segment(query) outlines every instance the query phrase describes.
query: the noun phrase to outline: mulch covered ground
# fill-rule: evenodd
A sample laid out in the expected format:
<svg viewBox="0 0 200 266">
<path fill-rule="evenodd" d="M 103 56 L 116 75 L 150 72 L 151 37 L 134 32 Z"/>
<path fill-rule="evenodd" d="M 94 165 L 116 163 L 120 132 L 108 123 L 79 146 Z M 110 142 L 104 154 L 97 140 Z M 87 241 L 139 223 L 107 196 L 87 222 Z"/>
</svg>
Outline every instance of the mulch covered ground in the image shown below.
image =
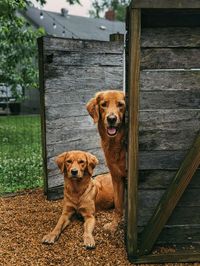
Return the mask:
<svg viewBox="0 0 200 266">
<path fill-rule="evenodd" d="M 1 251 L 0 265 L 6 266 L 9 265 L 29 266 L 62 265 L 78 266 L 85 265 L 89 266 L 98 265 L 106 266 L 125 265 L 131 265 L 127 259 L 124 244 L 123 228 L 121 228 L 113 235 L 108 234 L 101 229 L 105 223 L 112 220 L 113 211 L 101 212 L 96 213 L 97 219 L 94 234 L 96 242 L 96 250 L 84 250 L 82 238 L 83 230 L 83 222 L 79 220 L 74 220 L 61 235 L 58 241 L 52 245 L 45 245 L 41 243 L 42 237 L 54 227 L 57 222 L 62 210 L 62 200 L 50 201 L 46 200 L 42 190 L 35 190 L 35 191 L 13 197 L 5 198 L 1 198 L 1 226 L 0 253 Z M 175 265 L 193 265 L 191 264 L 172 264 Z"/>
</svg>

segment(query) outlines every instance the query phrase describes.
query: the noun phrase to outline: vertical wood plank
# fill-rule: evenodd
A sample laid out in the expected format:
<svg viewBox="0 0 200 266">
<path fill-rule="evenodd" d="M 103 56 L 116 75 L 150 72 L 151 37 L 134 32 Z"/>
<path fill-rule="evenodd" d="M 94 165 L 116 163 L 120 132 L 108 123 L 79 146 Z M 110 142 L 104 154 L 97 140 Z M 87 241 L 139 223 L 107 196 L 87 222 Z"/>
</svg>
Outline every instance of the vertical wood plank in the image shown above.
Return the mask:
<svg viewBox="0 0 200 266">
<path fill-rule="evenodd" d="M 128 257 L 132 257 L 136 256 L 137 250 L 137 197 L 138 175 L 138 133 L 139 99 L 139 85 L 140 63 L 140 45 L 141 23 L 141 13 L 140 9 L 129 9 L 129 21 L 128 44 L 128 77 L 127 81 L 128 95 L 128 127 L 129 125 L 128 134 L 128 164 L 127 168 L 128 172 L 128 186 L 127 219 L 127 234 L 126 236 Z"/>
<path fill-rule="evenodd" d="M 200 164 L 200 135 L 198 135 L 191 149 L 185 158 L 176 174 L 172 180 L 168 188 L 164 194 L 155 210 L 155 211 L 146 228 L 143 232 L 141 238 L 141 242 L 140 253 L 141 255 L 148 254 L 152 249 L 159 235 L 170 216 L 186 188 L 190 182 L 195 172 Z"/>
<path fill-rule="evenodd" d="M 47 159 L 46 144 L 46 127 L 45 123 L 46 119 L 45 116 L 44 89 L 44 50 L 43 52 L 44 47 L 44 43 L 43 41 L 45 37 L 39 37 L 37 41 L 38 45 L 39 57 L 39 81 L 40 99 L 40 103 L 41 123 L 41 129 L 42 135 L 41 133 L 42 139 L 42 155 L 43 159 L 44 185 L 44 194 L 47 194 L 48 190 L 48 183 L 47 166 L 46 157 Z"/>
</svg>

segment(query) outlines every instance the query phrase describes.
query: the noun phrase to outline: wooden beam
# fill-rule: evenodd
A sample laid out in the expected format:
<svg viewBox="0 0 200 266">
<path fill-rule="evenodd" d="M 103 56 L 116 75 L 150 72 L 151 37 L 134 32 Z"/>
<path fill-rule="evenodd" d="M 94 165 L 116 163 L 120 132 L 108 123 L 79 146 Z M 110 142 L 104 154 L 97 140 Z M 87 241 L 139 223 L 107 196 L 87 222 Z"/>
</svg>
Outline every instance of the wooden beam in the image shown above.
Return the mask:
<svg viewBox="0 0 200 266">
<path fill-rule="evenodd" d="M 181 165 L 178 171 L 172 180 L 168 188 L 164 194 L 155 210 L 155 211 L 152 217 L 143 232 L 141 236 L 141 245 L 139 249 L 139 254 L 141 255 L 148 254 L 152 249 L 159 235 L 170 216 L 186 188 L 190 182 L 195 172 L 200 164 L 200 133 L 196 139 Z"/>
<path fill-rule="evenodd" d="M 191 9 L 195 9 L 200 8 L 200 1 L 198 0 L 132 0 L 131 6 L 133 7 L 131 8 L 157 8 L 164 9 L 162 8 L 175 9 L 187 9 L 185 8 Z"/>
<path fill-rule="evenodd" d="M 138 127 L 139 105 L 139 85 L 140 63 L 140 45 L 141 23 L 141 14 L 139 9 L 131 9 L 129 15 L 128 51 L 128 78 L 127 82 L 128 92 L 128 124 L 129 128 L 128 133 L 128 193 L 127 226 L 127 233 L 126 237 L 127 243 L 127 251 L 129 256 L 136 254 L 137 250 L 137 194 L 138 172 Z"/>
<path fill-rule="evenodd" d="M 164 254 L 155 254 L 147 255 L 135 258 L 131 258 L 133 259 L 130 261 L 136 264 L 156 263 L 172 263 L 191 262 L 199 262 L 200 260 L 200 251 L 198 252 L 185 251 L 181 251 L 181 252 L 170 253 Z"/>
<path fill-rule="evenodd" d="M 40 98 L 41 122 L 42 142 L 43 167 L 44 177 L 44 194 L 47 194 L 48 190 L 48 181 L 47 166 L 46 157 L 47 159 L 46 142 L 46 125 L 45 110 L 45 106 L 44 87 L 44 38 L 46 37 L 41 37 L 37 39 L 37 40 L 39 55 L 39 82 Z"/>
</svg>

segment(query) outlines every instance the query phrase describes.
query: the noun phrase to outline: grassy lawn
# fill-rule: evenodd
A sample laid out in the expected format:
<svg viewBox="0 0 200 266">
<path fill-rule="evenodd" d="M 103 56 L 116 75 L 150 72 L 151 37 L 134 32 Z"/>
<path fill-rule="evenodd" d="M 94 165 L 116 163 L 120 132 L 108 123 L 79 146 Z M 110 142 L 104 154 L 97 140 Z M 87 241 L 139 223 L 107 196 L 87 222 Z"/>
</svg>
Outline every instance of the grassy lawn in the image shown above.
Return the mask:
<svg viewBox="0 0 200 266">
<path fill-rule="evenodd" d="M 41 140 L 40 117 L 36 115 L 32 116 L 28 115 L 24 116 L 1 116 L 0 119 L 0 185 L 0 194 L 4 193 L 13 192 L 30 188 L 40 187 L 43 185 L 42 170 L 42 161 Z"/>
</svg>

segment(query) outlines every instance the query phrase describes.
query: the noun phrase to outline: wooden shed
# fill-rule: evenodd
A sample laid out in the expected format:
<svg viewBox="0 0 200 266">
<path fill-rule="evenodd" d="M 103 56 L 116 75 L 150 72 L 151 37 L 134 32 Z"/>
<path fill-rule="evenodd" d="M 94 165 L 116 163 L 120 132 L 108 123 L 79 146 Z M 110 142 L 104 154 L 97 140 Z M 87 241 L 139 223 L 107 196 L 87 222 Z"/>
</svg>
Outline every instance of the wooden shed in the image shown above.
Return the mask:
<svg viewBox="0 0 200 266">
<path fill-rule="evenodd" d="M 113 88 L 118 89 L 122 89 L 123 85 L 123 77 L 124 43 L 121 41 L 101 41 L 59 38 L 50 36 L 38 38 L 39 52 L 40 85 L 41 103 L 43 147 L 43 161 L 45 176 L 44 175 L 45 190 L 48 199 L 56 199 L 63 196 L 63 185 L 64 181 L 63 176 L 55 163 L 56 156 L 65 151 L 74 150 L 84 150 L 93 153 L 101 161 L 95 170 L 94 175 L 106 173 L 108 170 L 105 164 L 104 157 L 100 144 L 100 139 L 96 127 L 93 122 L 86 109 L 86 103 L 99 91 Z"/>
<path fill-rule="evenodd" d="M 200 0 L 133 0 L 128 8 L 127 25 L 127 74 L 128 118 L 129 125 L 128 138 L 128 174 L 127 227 L 126 242 L 129 259 L 136 263 L 189 262 L 200 262 L 200 172 L 199 168 L 200 162 Z"/>
</svg>

